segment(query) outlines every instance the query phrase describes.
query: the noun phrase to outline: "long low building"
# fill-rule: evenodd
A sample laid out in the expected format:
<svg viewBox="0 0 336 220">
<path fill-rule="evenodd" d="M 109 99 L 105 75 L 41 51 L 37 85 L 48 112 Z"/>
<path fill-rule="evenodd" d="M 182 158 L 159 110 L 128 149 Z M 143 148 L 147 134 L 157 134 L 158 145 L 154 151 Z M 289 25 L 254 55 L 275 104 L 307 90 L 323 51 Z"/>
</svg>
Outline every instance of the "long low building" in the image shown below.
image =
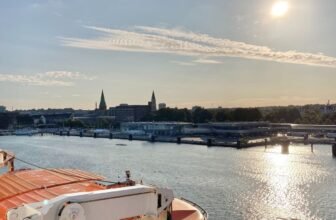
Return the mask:
<svg viewBox="0 0 336 220">
<path fill-rule="evenodd" d="M 226 137 L 230 137 L 263 136 L 271 134 L 271 130 L 268 122 L 245 122 L 223 123 L 209 123 L 197 124 L 178 122 L 130 122 L 126 123 L 121 123 L 121 132 L 126 133 L 133 134 L 146 135 L 169 136 L 176 136 L 180 135 L 185 136 L 205 135 Z"/>
<path fill-rule="evenodd" d="M 191 127 L 192 125 L 191 123 L 175 122 L 124 122 L 126 123 L 121 123 L 120 130 L 121 128 L 121 132 L 131 134 L 147 135 L 166 136 L 173 136 L 182 135 L 183 133 L 183 129 L 186 127 Z"/>
<path fill-rule="evenodd" d="M 283 131 L 302 132 L 314 133 L 318 132 L 323 133 L 327 133 L 331 132 L 332 133 L 336 133 L 336 125 L 325 125 L 305 124 L 300 124 L 282 123 L 271 123 L 270 125 L 273 130 Z"/>
<path fill-rule="evenodd" d="M 270 135 L 272 131 L 268 122 L 225 122 L 221 123 L 211 123 L 197 124 L 191 128 L 187 128 L 184 130 L 186 134 L 196 134 L 200 135 L 205 134 L 209 134 L 222 137 L 252 137 Z"/>
<path fill-rule="evenodd" d="M 202 123 L 198 124 L 175 122 L 129 122 L 125 123 L 121 123 L 121 132 L 126 133 L 145 135 L 170 136 L 179 136 L 177 135 L 186 136 L 215 136 L 225 138 L 233 138 L 252 137 L 250 138 L 271 136 L 280 132 L 291 134 L 301 133 L 308 134 L 336 134 L 336 125 L 314 125 L 292 124 L 282 123 L 284 124 L 274 124 L 267 122 L 234 122 L 212 123 Z"/>
</svg>

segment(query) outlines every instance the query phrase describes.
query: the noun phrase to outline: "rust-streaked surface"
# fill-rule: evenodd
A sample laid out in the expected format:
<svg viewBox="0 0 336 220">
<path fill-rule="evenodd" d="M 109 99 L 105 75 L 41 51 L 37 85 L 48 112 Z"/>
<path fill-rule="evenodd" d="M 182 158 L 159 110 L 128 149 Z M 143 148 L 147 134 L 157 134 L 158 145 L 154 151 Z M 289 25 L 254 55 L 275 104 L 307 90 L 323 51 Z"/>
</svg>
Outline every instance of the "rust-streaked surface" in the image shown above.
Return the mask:
<svg viewBox="0 0 336 220">
<path fill-rule="evenodd" d="M 172 220 L 203 220 L 205 219 L 203 215 L 198 209 L 187 202 L 179 199 L 175 199 L 173 200 L 172 209 L 173 209 L 172 214 Z"/>
<path fill-rule="evenodd" d="M 52 169 L 48 170 L 20 170 L 4 174 L 0 176 L 0 220 L 6 220 L 6 214 L 9 209 L 17 207 L 23 204 L 33 203 L 51 199 L 60 195 L 77 192 L 86 192 L 106 189 L 106 187 L 96 184 L 95 181 L 104 179 L 103 177 L 83 171 L 72 169 Z"/>
</svg>

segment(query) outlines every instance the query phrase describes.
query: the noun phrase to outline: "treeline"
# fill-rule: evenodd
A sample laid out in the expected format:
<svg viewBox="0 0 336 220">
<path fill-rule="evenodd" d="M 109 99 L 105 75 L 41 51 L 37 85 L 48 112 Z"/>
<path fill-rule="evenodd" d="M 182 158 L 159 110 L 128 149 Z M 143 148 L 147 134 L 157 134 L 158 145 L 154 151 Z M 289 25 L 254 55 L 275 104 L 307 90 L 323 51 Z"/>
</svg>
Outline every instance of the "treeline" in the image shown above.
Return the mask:
<svg viewBox="0 0 336 220">
<path fill-rule="evenodd" d="M 28 115 L 20 115 L 19 113 L 15 112 L 6 112 L 4 113 L 0 113 L 0 129 L 7 129 L 13 127 L 14 125 L 17 126 L 22 126 L 33 125 L 34 122 L 32 117 Z"/>
<path fill-rule="evenodd" d="M 300 112 L 297 108 L 291 107 L 285 107 L 287 108 L 282 108 L 276 109 L 265 115 L 264 120 L 276 123 L 287 123 L 308 124 L 318 124 L 335 125 L 336 123 L 336 112 L 330 113 L 320 113 L 322 112 L 316 109 L 308 109 L 302 112 Z"/>
<path fill-rule="evenodd" d="M 203 123 L 210 122 L 243 121 L 258 121 L 262 120 L 262 115 L 258 108 L 239 108 L 231 110 L 222 109 L 210 110 L 199 107 L 192 110 L 173 108 L 167 108 L 158 110 L 155 114 L 149 115 L 144 118 L 145 121 L 173 121 L 184 122 Z"/>
<path fill-rule="evenodd" d="M 336 112 L 325 114 L 318 109 L 310 108 L 300 112 L 298 108 L 294 107 L 284 107 L 270 108 L 266 111 L 258 108 L 215 109 L 206 109 L 201 107 L 197 107 L 192 110 L 187 109 L 169 108 L 160 109 L 154 114 L 150 114 L 144 117 L 142 121 L 170 121 L 199 123 L 216 122 L 237 122 L 260 121 L 266 121 L 276 123 L 287 123 L 310 124 L 319 124 L 336 125 Z M 32 117 L 28 115 L 23 115 L 16 112 L 6 112 L 4 113 L 0 113 L 0 129 L 5 129 L 25 127 L 34 125 L 34 121 Z M 79 120 L 72 120 L 68 119 L 63 122 L 58 122 L 58 126 L 84 128 L 89 126 Z M 101 120 L 97 120 L 94 126 L 95 127 L 103 128 L 118 127 L 119 123 L 103 119 Z"/>
<path fill-rule="evenodd" d="M 306 110 L 301 113 L 298 108 L 292 107 L 282 107 L 271 109 L 266 112 L 262 112 L 257 108 L 247 108 L 225 109 L 207 109 L 199 107 L 192 110 L 173 108 L 169 108 L 161 109 L 154 114 L 146 116 L 143 120 L 148 121 L 167 121 L 190 122 L 196 123 L 217 122 L 237 122 L 260 121 L 266 121 L 274 123 L 287 123 L 310 124 L 336 124 L 336 112 L 334 113 L 323 114 L 319 110 L 311 109 Z"/>
</svg>

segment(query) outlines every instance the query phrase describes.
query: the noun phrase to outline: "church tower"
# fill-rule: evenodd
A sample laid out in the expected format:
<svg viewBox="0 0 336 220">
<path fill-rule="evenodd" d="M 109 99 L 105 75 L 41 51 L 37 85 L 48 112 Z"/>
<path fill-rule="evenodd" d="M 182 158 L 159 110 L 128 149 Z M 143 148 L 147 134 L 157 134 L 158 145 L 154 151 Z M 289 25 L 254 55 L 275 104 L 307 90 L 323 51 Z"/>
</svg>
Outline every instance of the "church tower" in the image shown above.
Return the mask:
<svg viewBox="0 0 336 220">
<path fill-rule="evenodd" d="M 151 109 L 151 112 L 155 112 L 157 110 L 156 101 L 156 100 L 155 96 L 154 91 L 153 91 L 151 99 L 151 100 L 150 104 L 151 102 L 151 107 L 150 105 Z"/>
<path fill-rule="evenodd" d="M 99 110 L 107 110 L 107 108 L 106 104 L 103 90 L 102 90 L 100 102 L 99 106 Z"/>
</svg>

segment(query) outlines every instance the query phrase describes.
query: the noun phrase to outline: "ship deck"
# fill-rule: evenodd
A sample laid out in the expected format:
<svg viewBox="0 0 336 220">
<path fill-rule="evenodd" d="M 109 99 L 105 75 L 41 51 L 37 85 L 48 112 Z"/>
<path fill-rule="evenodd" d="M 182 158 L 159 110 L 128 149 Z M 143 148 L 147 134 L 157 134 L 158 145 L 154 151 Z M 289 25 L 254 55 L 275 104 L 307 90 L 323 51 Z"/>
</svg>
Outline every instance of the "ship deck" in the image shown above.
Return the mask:
<svg viewBox="0 0 336 220">
<path fill-rule="evenodd" d="M 19 170 L 7 173 L 0 176 L 0 220 L 7 220 L 6 216 L 8 211 L 21 205 L 45 201 L 52 199 L 61 195 L 79 192 L 89 192 L 107 189 L 124 187 L 126 185 L 122 183 L 106 184 L 99 184 L 100 181 L 104 181 L 104 177 L 87 172 L 73 169 L 48 169 L 32 170 Z M 172 205 L 172 220 L 203 220 L 207 219 L 205 211 L 195 204 L 189 201 L 181 199 L 174 199 Z"/>
<path fill-rule="evenodd" d="M 207 214 L 202 208 L 195 204 L 187 200 L 183 199 L 174 199 L 173 201 L 172 220 L 206 220 L 207 218 Z"/>
</svg>

